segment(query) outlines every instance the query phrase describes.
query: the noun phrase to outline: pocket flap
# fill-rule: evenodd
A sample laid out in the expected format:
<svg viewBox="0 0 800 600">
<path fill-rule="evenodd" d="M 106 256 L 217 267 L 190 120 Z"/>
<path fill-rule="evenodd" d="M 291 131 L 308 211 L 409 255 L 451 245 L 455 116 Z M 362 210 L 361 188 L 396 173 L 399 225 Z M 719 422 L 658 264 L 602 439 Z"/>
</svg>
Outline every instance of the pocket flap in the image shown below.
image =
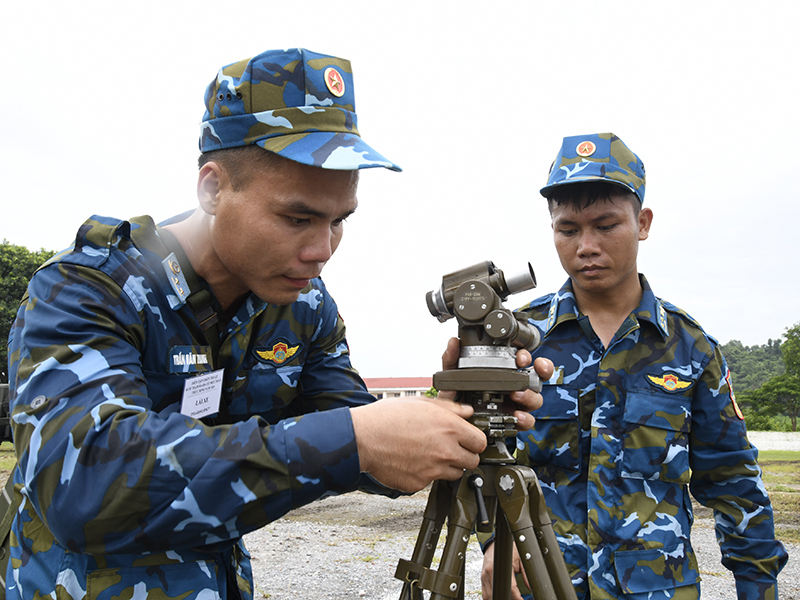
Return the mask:
<svg viewBox="0 0 800 600">
<path fill-rule="evenodd" d="M 683 543 L 669 548 L 642 550 L 617 551 L 614 556 L 617 578 L 621 589 L 627 594 L 633 594 L 672 589 L 678 587 L 695 584 L 700 580 L 696 558 L 689 544 Z"/>
<path fill-rule="evenodd" d="M 691 428 L 691 416 L 692 398 L 678 395 L 638 392 L 629 392 L 626 397 L 624 416 L 624 421 L 630 424 L 641 425 L 679 432 L 688 432 Z"/>
</svg>

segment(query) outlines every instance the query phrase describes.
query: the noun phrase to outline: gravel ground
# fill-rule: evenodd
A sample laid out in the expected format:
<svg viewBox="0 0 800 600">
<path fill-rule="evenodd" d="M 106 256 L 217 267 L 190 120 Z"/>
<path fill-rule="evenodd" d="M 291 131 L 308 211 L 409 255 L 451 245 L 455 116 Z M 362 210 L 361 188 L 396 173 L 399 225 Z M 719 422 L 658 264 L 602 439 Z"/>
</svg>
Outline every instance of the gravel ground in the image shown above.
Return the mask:
<svg viewBox="0 0 800 600">
<path fill-rule="evenodd" d="M 256 599 L 314 598 L 320 600 L 399 600 L 402 583 L 393 577 L 399 558 L 410 559 L 422 519 L 428 493 L 424 492 L 395 500 L 359 493 L 329 498 L 292 512 L 289 516 L 245 537 L 251 553 L 256 587 Z M 733 576 L 720 564 L 720 551 L 715 539 L 712 519 L 698 517 L 693 528 L 693 545 L 700 561 L 703 600 L 731 600 L 736 598 Z M 800 600 L 800 564 L 793 559 L 800 548 L 787 544 L 790 560 L 779 577 L 780 600 Z M 475 538 L 469 544 L 466 571 L 466 599 L 480 599 L 480 573 L 482 556 Z"/>
</svg>

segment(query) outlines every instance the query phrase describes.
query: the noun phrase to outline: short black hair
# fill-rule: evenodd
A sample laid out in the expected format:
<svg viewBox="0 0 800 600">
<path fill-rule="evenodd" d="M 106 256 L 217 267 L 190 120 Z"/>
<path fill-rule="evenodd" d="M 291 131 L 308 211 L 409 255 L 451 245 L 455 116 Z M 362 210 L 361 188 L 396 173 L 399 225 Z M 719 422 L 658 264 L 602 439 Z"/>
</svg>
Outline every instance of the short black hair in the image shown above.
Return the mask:
<svg viewBox="0 0 800 600">
<path fill-rule="evenodd" d="M 551 214 L 554 206 L 568 205 L 577 210 L 582 210 L 599 201 L 604 201 L 616 198 L 632 201 L 636 215 L 641 209 L 641 202 L 636 194 L 622 186 L 605 181 L 589 181 L 557 186 L 548 191 L 546 196 Z"/>
<path fill-rule="evenodd" d="M 244 188 L 255 174 L 268 170 L 277 169 L 287 160 L 279 155 L 254 145 L 236 147 L 214 150 L 203 153 L 198 157 L 198 168 L 200 169 L 209 162 L 215 162 L 227 173 L 234 191 L 239 191 Z"/>
</svg>

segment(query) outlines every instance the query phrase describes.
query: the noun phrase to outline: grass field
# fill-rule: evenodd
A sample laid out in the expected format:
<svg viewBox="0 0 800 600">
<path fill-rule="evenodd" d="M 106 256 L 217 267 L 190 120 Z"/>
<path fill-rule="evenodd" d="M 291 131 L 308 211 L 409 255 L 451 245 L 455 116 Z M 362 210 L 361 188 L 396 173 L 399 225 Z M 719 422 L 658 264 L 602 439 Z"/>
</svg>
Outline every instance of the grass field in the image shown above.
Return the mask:
<svg viewBox="0 0 800 600">
<path fill-rule="evenodd" d="M 759 460 L 763 473 L 763 479 L 770 496 L 775 514 L 776 537 L 785 543 L 800 544 L 800 452 L 786 451 L 759 451 Z M 4 485 L 15 463 L 13 448 L 10 442 L 0 443 L 0 486 Z M 711 511 L 695 504 L 695 513 L 698 518 L 711 517 Z"/>
</svg>

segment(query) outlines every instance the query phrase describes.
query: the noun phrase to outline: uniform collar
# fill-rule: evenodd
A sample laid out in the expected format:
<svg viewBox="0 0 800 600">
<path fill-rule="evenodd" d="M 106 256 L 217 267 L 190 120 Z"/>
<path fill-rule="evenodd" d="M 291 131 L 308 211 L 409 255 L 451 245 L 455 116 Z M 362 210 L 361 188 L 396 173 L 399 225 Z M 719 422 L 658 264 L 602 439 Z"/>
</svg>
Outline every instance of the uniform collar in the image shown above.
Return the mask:
<svg viewBox="0 0 800 600">
<path fill-rule="evenodd" d="M 545 336 L 553 329 L 564 322 L 575 320 L 581 315 L 576 302 L 571 279 L 568 279 L 558 292 L 551 298 L 545 330 Z M 641 302 L 632 314 L 641 322 L 645 321 L 653 324 L 665 339 L 669 335 L 666 311 L 662 303 L 654 294 L 648 282 L 643 274 L 638 274 L 643 291 Z"/>
<path fill-rule="evenodd" d="M 658 330 L 665 339 L 669 336 L 667 313 L 663 303 L 654 294 L 648 282 L 643 274 L 639 274 L 640 281 L 643 289 L 643 294 L 642 299 L 634 314 L 640 322 L 644 321 L 652 323 Z"/>
</svg>

